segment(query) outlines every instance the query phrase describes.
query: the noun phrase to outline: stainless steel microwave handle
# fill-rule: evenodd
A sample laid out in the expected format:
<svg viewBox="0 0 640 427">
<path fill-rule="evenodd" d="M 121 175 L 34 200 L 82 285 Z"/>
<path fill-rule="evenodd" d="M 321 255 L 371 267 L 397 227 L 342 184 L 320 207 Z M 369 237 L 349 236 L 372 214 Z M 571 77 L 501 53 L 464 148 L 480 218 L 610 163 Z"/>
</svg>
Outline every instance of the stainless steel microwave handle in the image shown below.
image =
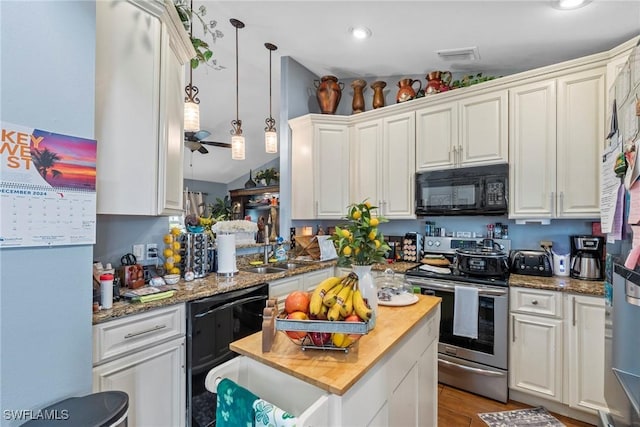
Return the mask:
<svg viewBox="0 0 640 427">
<path fill-rule="evenodd" d="M 466 366 L 455 363 L 439 358 L 437 363 L 441 366 L 451 367 L 457 369 L 464 371 L 470 372 L 481 375 L 493 377 L 501 377 L 505 375 L 505 374 L 501 372 L 497 372 Z"/>
<path fill-rule="evenodd" d="M 211 309 L 203 313 L 199 313 L 194 316 L 196 318 L 201 318 L 209 315 L 215 312 L 223 310 L 234 306 L 248 303 L 261 300 L 268 300 L 267 296 L 263 295 L 255 296 L 240 299 L 232 301 L 217 307 Z"/>
<path fill-rule="evenodd" d="M 442 283 L 437 283 L 429 281 L 423 281 L 419 279 L 413 282 L 417 284 L 423 286 L 427 289 L 433 289 L 440 290 L 446 292 L 455 292 L 455 285 L 444 284 Z M 479 287 L 479 295 L 500 296 L 504 296 L 508 294 L 508 289 L 487 289 Z"/>
</svg>

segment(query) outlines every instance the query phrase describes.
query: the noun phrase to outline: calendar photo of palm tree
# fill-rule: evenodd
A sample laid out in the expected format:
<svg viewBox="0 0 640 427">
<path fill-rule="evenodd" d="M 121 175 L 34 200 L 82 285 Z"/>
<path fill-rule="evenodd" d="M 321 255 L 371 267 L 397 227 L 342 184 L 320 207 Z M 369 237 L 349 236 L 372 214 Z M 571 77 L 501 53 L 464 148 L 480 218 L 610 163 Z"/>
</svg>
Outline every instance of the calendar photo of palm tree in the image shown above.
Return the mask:
<svg viewBox="0 0 640 427">
<path fill-rule="evenodd" d="M 95 190 L 96 174 L 96 141 L 88 139 L 53 133 L 34 129 L 30 147 L 30 151 L 33 166 L 44 180 L 52 186 L 89 190 Z"/>
</svg>

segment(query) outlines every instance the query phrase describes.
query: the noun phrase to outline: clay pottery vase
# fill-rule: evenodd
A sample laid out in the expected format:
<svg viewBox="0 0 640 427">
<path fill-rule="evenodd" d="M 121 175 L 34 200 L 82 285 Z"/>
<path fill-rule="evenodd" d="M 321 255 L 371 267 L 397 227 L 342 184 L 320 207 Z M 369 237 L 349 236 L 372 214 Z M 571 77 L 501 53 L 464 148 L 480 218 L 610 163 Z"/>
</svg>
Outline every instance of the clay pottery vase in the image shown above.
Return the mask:
<svg viewBox="0 0 640 427">
<path fill-rule="evenodd" d="M 322 77 L 320 81 L 314 79 L 314 85 L 316 89 L 316 94 L 320 109 L 323 114 L 335 114 L 336 111 L 341 98 L 342 90 L 344 88 L 344 84 L 338 81 L 337 77 L 331 75 L 327 75 Z"/>
<path fill-rule="evenodd" d="M 425 94 L 429 94 L 438 93 L 450 89 L 450 84 L 452 76 L 449 71 L 441 72 L 443 71 L 432 71 L 426 75 L 427 82 L 425 90 Z"/>
<path fill-rule="evenodd" d="M 352 89 L 353 87 L 354 93 L 352 103 L 352 114 L 360 113 L 364 111 L 365 105 L 363 93 L 364 88 L 366 88 L 366 81 L 361 79 L 357 79 L 359 80 L 354 80 L 351 84 Z"/>
<path fill-rule="evenodd" d="M 372 82 L 371 87 L 374 91 L 373 98 L 373 105 L 372 103 L 373 109 L 381 108 L 385 106 L 385 100 L 383 90 L 386 86 L 386 82 L 382 81 L 377 81 L 373 83 Z"/>
<path fill-rule="evenodd" d="M 399 88 L 396 98 L 396 102 L 399 103 L 407 101 L 415 98 L 417 92 L 422 88 L 420 80 L 414 80 L 410 78 L 404 78 L 399 81 L 397 85 Z M 414 85 L 417 81 L 418 85 L 418 90 L 414 89 Z"/>
</svg>

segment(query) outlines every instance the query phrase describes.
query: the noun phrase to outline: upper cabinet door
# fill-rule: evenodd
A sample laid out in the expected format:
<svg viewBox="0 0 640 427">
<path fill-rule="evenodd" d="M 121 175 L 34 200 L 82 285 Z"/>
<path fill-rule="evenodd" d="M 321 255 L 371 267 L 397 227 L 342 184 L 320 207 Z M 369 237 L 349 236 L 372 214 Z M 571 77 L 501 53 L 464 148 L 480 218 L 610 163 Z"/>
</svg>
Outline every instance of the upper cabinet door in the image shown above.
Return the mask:
<svg viewBox="0 0 640 427">
<path fill-rule="evenodd" d="M 384 132 L 381 156 L 382 169 L 378 176 L 382 175 L 381 213 L 388 218 L 415 218 L 415 147 L 416 135 L 415 112 L 399 114 L 383 119 L 383 128 Z"/>
<path fill-rule="evenodd" d="M 351 172 L 351 203 L 360 203 L 367 199 L 373 204 L 377 206 L 381 204 L 382 185 L 383 178 L 381 173 L 382 167 L 381 157 L 383 138 L 383 122 L 380 118 L 374 120 L 357 123 L 353 126 L 351 136 L 351 160 L 350 164 Z"/>
<path fill-rule="evenodd" d="M 346 215 L 349 198 L 349 134 L 347 125 L 317 124 L 314 130 L 314 181 L 316 218 L 335 219 L 341 219 Z"/>
<path fill-rule="evenodd" d="M 508 159 L 508 94 L 507 90 L 502 90 L 467 98 L 459 102 L 460 119 L 459 152 L 460 165 L 469 166 L 497 163 L 506 163 Z"/>
<path fill-rule="evenodd" d="M 557 162 L 557 191 L 558 199 L 557 216 L 561 218 L 600 218 L 600 173 L 602 148 L 605 139 L 604 90 L 606 69 L 603 67 L 567 75 L 558 79 Z"/>
<path fill-rule="evenodd" d="M 519 86 L 510 90 L 509 95 L 510 146 L 509 151 L 509 183 L 510 189 L 509 218 L 550 218 L 554 214 L 556 171 L 556 105 L 555 80 L 549 80 Z"/>
<path fill-rule="evenodd" d="M 458 102 L 448 102 L 424 108 L 416 111 L 416 170 L 421 171 L 451 168 L 457 163 L 458 135 Z"/>
</svg>

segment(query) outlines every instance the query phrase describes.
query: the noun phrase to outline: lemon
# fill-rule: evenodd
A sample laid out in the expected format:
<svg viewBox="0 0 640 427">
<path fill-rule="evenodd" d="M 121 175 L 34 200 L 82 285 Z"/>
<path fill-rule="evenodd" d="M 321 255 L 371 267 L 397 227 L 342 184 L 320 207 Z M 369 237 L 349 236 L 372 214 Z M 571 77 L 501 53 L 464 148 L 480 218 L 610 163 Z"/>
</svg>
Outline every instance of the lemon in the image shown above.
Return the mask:
<svg viewBox="0 0 640 427">
<path fill-rule="evenodd" d="M 173 258 L 174 263 L 179 263 L 181 260 L 181 256 L 179 254 L 175 254 L 174 253 Z"/>
<path fill-rule="evenodd" d="M 371 209 L 372 206 L 370 202 L 368 201 L 367 201 L 363 204 L 365 205 L 367 209 Z"/>
<path fill-rule="evenodd" d="M 165 244 L 171 244 L 173 241 L 173 236 L 169 234 L 163 236 L 163 240 Z"/>
<path fill-rule="evenodd" d="M 343 248 L 343 254 L 346 256 L 350 256 L 352 252 L 352 251 L 351 247 L 347 246 Z"/>
<path fill-rule="evenodd" d="M 358 247 L 356 247 L 355 249 L 355 253 L 357 256 L 360 252 L 362 250 Z"/>
<path fill-rule="evenodd" d="M 379 222 L 378 218 L 371 218 L 370 221 L 370 226 L 373 226 L 374 227 L 378 225 L 379 223 Z"/>
<path fill-rule="evenodd" d="M 379 248 L 381 245 L 380 241 L 378 240 L 374 240 L 374 241 L 376 248 Z"/>
<path fill-rule="evenodd" d="M 342 232 L 342 236 L 345 237 L 349 237 L 350 235 L 350 234 L 349 230 L 344 229 L 340 232 Z"/>
<path fill-rule="evenodd" d="M 368 236 L 369 240 L 375 240 L 376 236 L 376 230 L 372 230 L 369 234 Z"/>
<path fill-rule="evenodd" d="M 170 275 L 171 274 L 180 274 L 180 269 L 178 267 L 174 267 L 169 270 Z"/>
<path fill-rule="evenodd" d="M 342 347 L 340 348 L 348 347 L 351 343 L 352 342 L 350 338 L 349 338 L 347 334 L 339 333 L 333 333 L 332 336 L 332 340 L 333 344 L 337 347 Z"/>
<path fill-rule="evenodd" d="M 355 220 L 359 220 L 357 219 L 361 218 L 361 211 L 357 210 L 355 210 L 352 215 L 352 218 Z"/>
<path fill-rule="evenodd" d="M 165 270 L 170 270 L 175 267 L 173 262 L 166 261 L 164 264 Z"/>
<path fill-rule="evenodd" d="M 171 257 L 174 253 L 172 249 L 168 248 L 166 248 L 165 250 L 164 248 L 163 254 L 165 258 Z"/>
<path fill-rule="evenodd" d="M 175 251 L 180 250 L 181 246 L 180 242 L 173 242 L 172 246 L 171 248 Z"/>
<path fill-rule="evenodd" d="M 176 227 L 175 227 L 171 229 L 171 234 L 175 236 L 180 235 L 181 233 L 180 229 Z"/>
</svg>

